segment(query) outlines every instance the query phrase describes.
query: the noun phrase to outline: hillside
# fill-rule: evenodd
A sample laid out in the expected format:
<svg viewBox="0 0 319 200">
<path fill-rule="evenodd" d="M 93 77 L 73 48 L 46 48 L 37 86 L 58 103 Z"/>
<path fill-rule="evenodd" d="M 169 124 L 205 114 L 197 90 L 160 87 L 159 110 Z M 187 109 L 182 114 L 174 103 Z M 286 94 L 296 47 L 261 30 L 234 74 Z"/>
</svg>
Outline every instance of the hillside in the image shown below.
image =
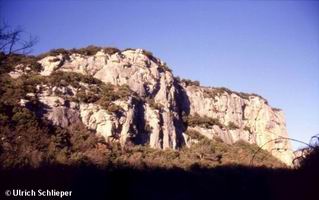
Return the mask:
<svg viewBox="0 0 319 200">
<path fill-rule="evenodd" d="M 69 50 L 59 49 L 37 56 L 10 55 L 10 56 L 1 55 L 0 103 L 1 147 L 0 162 L 6 167 L 31 165 L 35 167 L 50 163 L 72 165 L 86 163 L 101 166 L 122 165 L 172 168 L 176 167 L 187 169 L 197 165 L 209 167 L 227 164 L 236 164 L 249 165 L 253 155 L 261 145 L 264 150 L 256 156 L 252 164 L 279 167 L 285 166 L 281 162 L 291 165 L 293 155 L 288 140 L 275 140 L 281 137 L 287 138 L 287 134 L 283 112 L 270 106 L 266 100 L 259 95 L 236 92 L 225 88 L 203 87 L 198 82 L 176 78 L 166 64 L 147 51 L 140 49 L 128 49 L 121 51 L 114 48 L 102 48 L 91 46 L 86 48 Z"/>
</svg>

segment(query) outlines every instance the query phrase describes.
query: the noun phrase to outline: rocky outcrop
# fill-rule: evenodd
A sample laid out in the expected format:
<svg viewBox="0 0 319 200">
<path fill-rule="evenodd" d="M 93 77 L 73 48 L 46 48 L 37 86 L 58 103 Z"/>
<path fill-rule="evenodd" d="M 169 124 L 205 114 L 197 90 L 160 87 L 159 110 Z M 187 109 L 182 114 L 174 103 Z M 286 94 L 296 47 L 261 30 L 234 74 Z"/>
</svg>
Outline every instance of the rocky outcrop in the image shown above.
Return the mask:
<svg viewBox="0 0 319 200">
<path fill-rule="evenodd" d="M 266 100 L 259 96 L 241 93 L 233 92 L 226 89 L 201 87 L 195 86 L 186 86 L 184 83 L 184 86 L 190 101 L 190 115 L 198 114 L 216 119 L 221 123 L 210 128 L 193 127 L 199 132 L 210 138 L 217 136 L 221 138 L 225 142 L 231 144 L 239 140 L 243 140 L 252 144 L 256 144 L 271 152 L 275 156 L 279 158 L 286 163 L 291 163 L 293 155 L 289 141 L 283 138 L 288 138 L 284 115 L 282 111 L 277 109 L 271 108 L 268 104 Z"/>
<path fill-rule="evenodd" d="M 262 147 L 284 162 L 290 164 L 293 156 L 289 142 L 285 140 L 274 140 L 283 137 L 288 137 L 283 112 L 269 106 L 266 100 L 257 95 L 234 92 L 227 89 L 203 87 L 188 81 L 179 80 L 175 78 L 164 62 L 141 49 L 131 49 L 109 54 L 102 50 L 91 56 L 74 53 L 68 55 L 62 54 L 44 56 L 39 62 L 43 68 L 39 75 L 46 77 L 57 71 L 68 72 L 73 72 L 92 76 L 106 84 L 121 86 L 127 85 L 135 96 L 128 99 L 120 99 L 113 102 L 121 111 L 116 111 L 109 110 L 97 103 L 89 103 L 73 101 L 79 91 L 70 85 L 54 87 L 37 86 L 45 89 L 40 90 L 35 94 L 44 106 L 41 115 L 57 125 L 65 127 L 80 121 L 90 129 L 103 136 L 108 140 L 113 139 L 118 141 L 123 145 L 130 141 L 139 144 L 147 144 L 152 147 L 163 149 L 168 148 L 177 149 L 185 145 L 189 146 L 197 141 L 187 134 L 187 130 L 195 130 L 209 139 L 218 138 L 229 144 L 242 140 Z M 203 122 L 188 124 L 187 119 L 193 116 L 199 117 Z M 85 90 L 90 90 L 90 84 L 81 83 Z M 27 100 L 20 100 L 24 105 Z M 17 76 L 13 72 L 12 76 Z"/>
</svg>

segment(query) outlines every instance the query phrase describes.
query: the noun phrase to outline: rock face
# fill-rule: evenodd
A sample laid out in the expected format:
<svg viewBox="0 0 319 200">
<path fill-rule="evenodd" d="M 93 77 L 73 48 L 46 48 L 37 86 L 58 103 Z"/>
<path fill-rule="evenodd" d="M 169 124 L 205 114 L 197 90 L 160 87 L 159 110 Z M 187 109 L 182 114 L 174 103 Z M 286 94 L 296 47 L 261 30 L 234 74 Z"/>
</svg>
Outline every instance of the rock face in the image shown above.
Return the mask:
<svg viewBox="0 0 319 200">
<path fill-rule="evenodd" d="M 276 157 L 283 161 L 283 162 L 291 164 L 292 160 L 292 154 L 291 147 L 288 140 L 278 138 L 287 138 L 288 136 L 283 112 L 280 110 L 272 108 L 268 105 L 267 101 L 261 97 L 255 95 L 251 95 L 228 91 L 230 90 L 221 91 L 218 89 L 193 86 L 185 86 L 190 102 L 190 114 L 194 114 L 197 113 L 202 116 L 206 116 L 217 119 L 226 127 L 220 127 L 215 125 L 211 128 L 193 127 L 200 133 L 204 134 L 206 137 L 211 138 L 218 136 L 225 142 L 231 144 L 239 140 L 243 140 L 252 144 L 256 144 L 271 152 Z"/>
<path fill-rule="evenodd" d="M 86 103 L 69 100 L 63 97 L 75 97 L 80 91 L 68 85 L 57 87 L 36 86 L 43 89 L 37 91 L 38 100 L 44 105 L 41 116 L 46 118 L 56 125 L 67 127 L 72 123 L 81 122 L 108 140 L 118 140 L 123 146 L 128 142 L 139 144 L 147 144 L 152 147 L 163 149 L 168 148 L 177 149 L 185 145 L 190 146 L 194 140 L 187 134 L 187 130 L 194 130 L 210 139 L 217 137 L 230 144 L 240 140 L 261 146 L 283 162 L 290 164 L 293 156 L 289 142 L 285 140 L 275 140 L 281 137 L 287 137 L 287 133 L 284 116 L 282 111 L 270 107 L 265 99 L 257 95 L 234 92 L 226 89 L 203 87 L 188 81 L 181 81 L 175 78 L 164 62 L 154 57 L 142 49 L 135 49 L 109 54 L 101 50 L 94 55 L 88 56 L 75 53 L 68 55 L 59 54 L 54 56 L 47 56 L 38 61 L 44 69 L 40 72 L 40 76 L 48 76 L 57 71 L 78 73 L 91 76 L 105 83 L 120 86 L 128 85 L 135 96 L 127 99 L 119 99 L 112 103 L 121 108 L 121 112 L 113 112 L 96 103 Z M 215 121 L 204 127 L 201 123 L 189 125 L 186 119 L 191 116 L 195 116 Z M 89 85 L 82 84 L 87 90 L 91 89 Z M 57 90 L 65 96 L 57 95 Z M 21 102 L 27 102 L 22 98 Z M 267 142 L 271 140 L 275 142 Z"/>
</svg>

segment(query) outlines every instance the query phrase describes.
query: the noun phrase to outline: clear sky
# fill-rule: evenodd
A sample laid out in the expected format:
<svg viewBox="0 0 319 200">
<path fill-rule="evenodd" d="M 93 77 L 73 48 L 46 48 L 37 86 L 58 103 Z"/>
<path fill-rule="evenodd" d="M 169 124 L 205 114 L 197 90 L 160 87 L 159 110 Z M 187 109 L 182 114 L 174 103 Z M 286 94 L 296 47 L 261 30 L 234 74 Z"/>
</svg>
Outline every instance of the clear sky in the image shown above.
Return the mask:
<svg viewBox="0 0 319 200">
<path fill-rule="evenodd" d="M 148 1 L 130 1 L 54 0 L 0 0 L 0 17 L 13 27 L 18 25 L 39 38 L 39 42 L 34 49 L 34 55 L 55 48 L 64 48 L 83 47 L 91 44 L 103 46 L 112 46 L 120 48 L 142 48 L 152 51 L 154 55 L 166 61 L 176 76 L 200 81 L 202 85 L 211 86 L 224 86 L 234 90 L 257 93 L 269 100 L 270 105 L 283 109 L 286 116 L 288 130 L 290 137 L 308 142 L 311 136 L 319 133 L 319 1 L 313 1 L 184 1 L 180 0 Z M 295 149 L 300 144 L 294 144 Z"/>
</svg>

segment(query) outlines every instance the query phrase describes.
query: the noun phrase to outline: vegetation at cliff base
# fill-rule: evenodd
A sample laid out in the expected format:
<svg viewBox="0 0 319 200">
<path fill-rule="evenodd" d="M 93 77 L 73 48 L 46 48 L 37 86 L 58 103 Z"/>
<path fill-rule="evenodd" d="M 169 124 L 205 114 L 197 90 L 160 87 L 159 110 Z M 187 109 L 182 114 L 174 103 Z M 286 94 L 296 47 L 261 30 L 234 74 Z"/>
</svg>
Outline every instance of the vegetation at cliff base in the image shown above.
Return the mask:
<svg viewBox="0 0 319 200">
<path fill-rule="evenodd" d="M 18 185 L 26 188 L 30 187 L 39 188 L 45 187 L 54 188 L 61 188 L 64 190 L 72 190 L 72 198 L 77 199 L 151 199 L 175 199 L 180 196 L 185 200 L 204 199 L 208 197 L 222 199 L 239 199 L 252 200 L 257 198 L 263 200 L 279 200 L 283 199 L 298 200 L 303 199 L 307 200 L 316 199 L 318 182 L 319 175 L 318 170 L 318 145 L 306 157 L 301 160 L 301 165 L 297 168 L 293 169 L 285 168 L 268 168 L 263 166 L 221 165 L 212 168 L 203 166 L 199 163 L 195 163 L 190 167 L 187 170 L 175 167 L 164 168 L 162 167 L 154 167 L 147 165 L 134 165 L 137 159 L 143 158 L 143 148 L 137 147 L 133 150 L 129 149 L 124 150 L 130 157 L 125 164 L 117 165 L 118 161 L 109 164 L 109 167 L 105 168 L 79 163 L 76 165 L 65 165 L 61 164 L 43 165 L 37 168 L 18 168 L 0 169 L 0 178 L 6 184 L 0 186 L 0 190 L 6 191 L 7 187 L 14 188 Z M 178 155 L 175 151 L 164 151 L 165 157 L 175 160 Z M 113 146 L 115 153 L 111 156 L 113 160 L 121 160 L 121 153 L 116 149 L 119 147 Z M 221 156 L 216 156 L 217 161 Z"/>
<path fill-rule="evenodd" d="M 5 168 L 18 167 L 36 167 L 49 164 L 76 165 L 80 164 L 100 166 L 100 167 L 121 166 L 126 166 L 141 169 L 145 167 L 179 168 L 187 170 L 193 167 L 194 165 L 204 167 L 214 167 L 224 165 L 249 165 L 252 154 L 258 150 L 257 146 L 248 144 L 244 142 L 238 142 L 233 145 L 228 145 L 218 140 L 209 140 L 202 137 L 197 144 L 193 144 L 191 148 L 185 148 L 178 150 L 160 150 L 138 145 L 128 145 L 123 148 L 116 142 L 106 142 L 105 139 L 86 129 L 83 124 L 75 124 L 66 129 L 53 126 L 44 121 L 39 121 L 33 113 L 26 108 L 15 106 L 8 110 L 8 107 L 0 107 L 1 125 L 0 138 L 2 139 L 0 148 L 1 150 L 0 161 Z M 253 161 L 256 166 L 283 167 L 286 166 L 273 157 L 266 151 L 261 151 Z"/>
</svg>

